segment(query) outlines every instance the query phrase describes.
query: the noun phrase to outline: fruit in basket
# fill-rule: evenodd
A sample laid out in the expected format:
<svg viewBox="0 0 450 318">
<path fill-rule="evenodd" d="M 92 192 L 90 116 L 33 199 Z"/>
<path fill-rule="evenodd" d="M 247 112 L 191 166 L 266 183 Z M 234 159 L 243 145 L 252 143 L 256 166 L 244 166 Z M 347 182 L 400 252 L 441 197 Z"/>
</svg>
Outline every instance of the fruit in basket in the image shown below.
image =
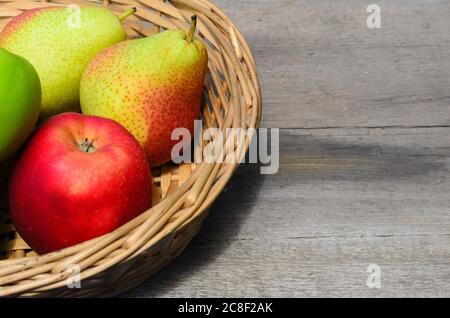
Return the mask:
<svg viewBox="0 0 450 318">
<path fill-rule="evenodd" d="M 135 8 L 125 12 L 123 16 L 118 18 L 110 11 L 104 8 L 70 6 L 72 7 L 50 7 L 34 9 L 25 12 L 12 19 L 5 27 L 0 34 L 0 46 L 27 59 L 36 68 L 41 80 L 43 98 L 41 112 L 41 120 L 62 112 L 79 110 L 79 86 L 81 77 L 87 65 L 94 56 L 103 49 L 111 45 L 126 39 L 126 34 L 121 24 L 121 20 L 135 12 Z"/>
<path fill-rule="evenodd" d="M 33 131 L 38 118 L 41 104 L 41 90 L 40 81 L 37 72 L 29 62 L 25 59 L 0 48 L 0 162 L 16 152 Z"/>
<path fill-rule="evenodd" d="M 145 154 L 136 139 L 122 126 L 113 120 L 73 113 L 66 113 L 54 117 L 45 122 L 35 134 L 25 149 L 14 170 L 10 181 L 9 190 L 10 213 L 14 224 L 20 234 L 29 245 L 39 253 L 49 252 L 76 244 L 112 231 L 151 207 L 151 173 Z"/>
<path fill-rule="evenodd" d="M 181 30 L 168 30 L 146 38 L 122 42 L 104 50 L 91 61 L 82 78 L 80 86 L 80 95 L 81 107 L 84 114 L 95 115 L 114 119 L 126 127 L 136 138 L 144 148 L 152 166 L 157 166 L 171 160 L 171 149 L 178 142 L 171 140 L 172 130 L 181 127 L 186 128 L 193 132 L 195 119 L 199 118 L 203 85 L 207 68 L 208 57 L 206 47 L 202 40 L 195 38 L 196 17 L 193 17 L 192 25 L 188 33 Z"/>
</svg>

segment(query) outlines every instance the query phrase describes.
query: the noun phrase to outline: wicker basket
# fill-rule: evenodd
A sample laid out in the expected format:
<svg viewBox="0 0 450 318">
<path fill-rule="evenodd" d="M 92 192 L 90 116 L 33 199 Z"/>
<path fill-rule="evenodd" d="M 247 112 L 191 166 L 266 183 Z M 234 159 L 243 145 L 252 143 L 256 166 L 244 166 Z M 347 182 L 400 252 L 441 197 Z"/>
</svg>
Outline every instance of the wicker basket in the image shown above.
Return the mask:
<svg viewBox="0 0 450 318">
<path fill-rule="evenodd" d="M 38 255 L 30 249 L 15 231 L 8 217 L 6 191 L 6 184 L 0 184 L 0 260 L 0 296 L 88 297 L 97 296 L 107 297 L 121 293 L 140 284 L 179 255 L 199 230 L 210 206 L 225 186 L 238 164 L 224 163 L 207 163 L 189 164 L 185 163 L 180 165 L 168 164 L 154 170 L 154 207 L 113 232 L 72 247 L 44 255 Z M 230 19 L 214 5 L 206 0 L 133 0 L 97 1 L 64 0 L 36 2 L 23 0 L 0 0 L 0 30 L 14 16 L 31 8 L 72 4 L 108 7 L 117 14 L 133 6 L 138 8 L 137 14 L 125 20 L 125 27 L 130 38 L 142 37 L 169 28 L 188 29 L 190 16 L 197 14 L 199 35 L 205 39 L 209 54 L 209 70 L 204 89 L 205 101 L 202 110 L 203 127 L 234 128 L 257 128 L 261 115 L 261 95 L 255 64 L 250 50 L 242 35 Z M 236 148 L 223 150 L 221 156 L 233 156 L 237 159 L 244 157 L 253 135 L 240 136 Z M 67 284 L 78 270 L 82 288 L 68 288 Z M 220 142 L 213 139 L 204 143 Z"/>
</svg>

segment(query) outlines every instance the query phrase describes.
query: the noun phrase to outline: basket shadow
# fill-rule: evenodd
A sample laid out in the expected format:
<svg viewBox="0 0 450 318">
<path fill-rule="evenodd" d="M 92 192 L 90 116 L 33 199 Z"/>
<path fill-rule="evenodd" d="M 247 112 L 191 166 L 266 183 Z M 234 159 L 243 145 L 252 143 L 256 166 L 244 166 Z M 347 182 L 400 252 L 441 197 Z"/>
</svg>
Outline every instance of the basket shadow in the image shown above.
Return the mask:
<svg viewBox="0 0 450 318">
<path fill-rule="evenodd" d="M 300 178 L 304 182 L 322 180 L 341 180 L 355 182 L 373 182 L 379 180 L 389 181 L 419 178 L 423 176 L 432 175 L 438 172 L 447 172 L 445 163 L 438 159 L 448 157 L 448 147 L 431 147 L 416 145 L 390 145 L 383 142 L 371 142 L 354 140 L 350 138 L 346 140 L 339 140 L 331 138 L 319 138 L 310 136 L 284 135 L 282 139 L 282 143 L 280 163 L 280 177 L 291 179 Z"/>
<path fill-rule="evenodd" d="M 245 222 L 257 200 L 260 189 L 266 176 L 261 174 L 259 164 L 242 164 L 236 171 L 228 184 L 211 208 L 208 217 L 199 233 L 190 243 L 180 256 L 160 271 L 152 276 L 138 287 L 121 295 L 121 297 L 161 297 L 205 266 L 212 262 L 224 252 L 240 232 L 240 225 Z"/>
<path fill-rule="evenodd" d="M 421 191 L 421 187 L 402 189 L 399 185 L 429 185 L 443 191 L 449 183 L 443 182 L 449 174 L 450 149 L 446 140 L 438 137 L 447 131 L 428 132 L 423 135 L 402 133 L 397 136 L 398 140 L 392 140 L 391 134 L 383 133 L 368 135 L 357 130 L 354 134 L 336 134 L 322 136 L 299 132 L 285 131 L 280 134 L 280 172 L 266 178 L 259 174 L 259 167 L 246 165 L 239 168 L 226 189 L 212 208 L 210 217 L 200 233 L 179 258 L 139 287 L 122 296 L 129 297 L 202 296 L 210 292 L 207 287 L 211 286 L 211 295 L 217 295 L 217 285 L 221 279 L 228 276 L 217 273 L 217 279 L 213 278 L 216 264 L 233 268 L 234 263 L 232 251 L 237 251 L 230 246 L 245 235 L 239 231 L 251 222 L 260 226 L 272 227 L 270 233 L 291 233 L 288 235 L 321 235 L 323 228 L 315 223 L 325 216 L 311 217 L 309 223 L 302 224 L 304 220 L 315 213 L 328 213 L 323 202 L 315 201 L 315 194 L 324 191 L 319 198 L 330 199 L 329 210 L 339 207 L 333 214 L 336 220 L 345 225 L 350 214 L 347 206 L 354 195 L 362 194 L 362 198 L 355 197 L 361 210 L 352 222 L 356 229 L 359 221 L 366 231 L 378 232 L 377 225 L 371 227 L 368 222 L 383 215 L 391 217 L 396 213 L 395 206 L 390 206 L 393 210 L 370 216 L 371 207 L 365 208 L 376 200 L 383 200 L 389 191 L 417 191 Z M 296 207 L 297 218 L 291 217 L 286 223 L 273 221 L 272 211 L 283 212 L 284 207 Z M 248 254 L 249 262 L 256 262 L 269 253 L 263 247 Z M 250 290 L 244 286 L 248 281 L 233 280 L 233 295 L 240 295 L 241 290 Z M 380 192 L 373 195 L 359 191 L 369 185 Z M 276 265 L 262 264 L 261 271 L 274 272 Z M 298 204 L 308 196 L 314 199 L 307 205 Z M 227 284 L 221 294 L 231 294 Z M 209 280 L 203 279 L 202 272 L 208 272 Z M 280 201 L 288 202 L 283 207 L 278 206 Z M 300 256 L 293 255 L 292 265 Z M 341 234 L 346 236 L 347 224 Z M 252 232 L 258 235 L 268 235 L 264 233 Z M 301 253 L 308 256 L 308 249 Z M 286 271 L 279 275 L 293 274 Z M 298 277 L 308 274 L 299 272 Z M 307 230 L 309 224 L 316 225 Z M 407 195 L 412 198 L 416 192 Z M 364 200 L 365 194 L 370 199 Z"/>
</svg>

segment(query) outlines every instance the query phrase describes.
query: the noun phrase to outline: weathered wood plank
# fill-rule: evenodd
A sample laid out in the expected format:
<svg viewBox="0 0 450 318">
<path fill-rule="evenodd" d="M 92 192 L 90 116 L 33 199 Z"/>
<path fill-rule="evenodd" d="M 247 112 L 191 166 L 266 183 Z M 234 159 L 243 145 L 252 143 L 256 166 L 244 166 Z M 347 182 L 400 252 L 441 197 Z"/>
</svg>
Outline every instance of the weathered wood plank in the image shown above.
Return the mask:
<svg viewBox="0 0 450 318">
<path fill-rule="evenodd" d="M 245 165 L 240 168 L 229 186 L 214 206 L 203 230 L 179 259 L 127 296 L 238 296 L 287 296 L 450 296 L 450 180 L 448 174 L 450 167 L 450 128 L 397 129 L 335 129 L 283 130 L 281 136 L 281 167 L 278 174 L 263 176 L 256 165 Z M 378 264 L 382 270 L 381 290 L 369 289 L 366 285 L 368 264 Z"/>
<path fill-rule="evenodd" d="M 263 126 L 293 128 L 365 126 L 430 126 L 450 124 L 450 43 L 448 31 L 450 27 L 450 2 L 425 0 L 381 0 L 375 2 L 381 6 L 382 29 L 368 29 L 366 25 L 366 6 L 372 2 L 357 0 L 342 1 L 328 0 L 315 1 L 299 0 L 215 0 L 217 4 L 236 22 L 254 50 L 261 79 L 264 102 Z"/>
<path fill-rule="evenodd" d="M 303 239 L 277 239 L 245 240 L 229 242 L 211 242 L 207 244 L 193 244 L 178 261 L 172 264 L 144 285 L 123 296 L 136 297 L 308 297 L 314 296 L 327 297 L 370 297 L 449 296 L 450 270 L 447 262 L 450 255 L 447 244 L 439 237 L 431 237 L 404 238 L 396 237 L 388 239 L 370 237 L 365 239 L 346 237 L 341 238 Z M 366 286 L 368 264 L 378 264 L 381 269 L 381 289 L 371 289 Z"/>
</svg>

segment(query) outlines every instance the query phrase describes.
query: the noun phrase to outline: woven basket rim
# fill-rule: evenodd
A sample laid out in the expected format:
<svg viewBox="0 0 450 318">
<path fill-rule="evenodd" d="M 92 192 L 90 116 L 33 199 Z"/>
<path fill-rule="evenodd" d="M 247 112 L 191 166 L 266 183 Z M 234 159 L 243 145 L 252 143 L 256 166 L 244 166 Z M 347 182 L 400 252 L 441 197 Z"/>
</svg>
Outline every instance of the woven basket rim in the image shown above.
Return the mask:
<svg viewBox="0 0 450 318">
<path fill-rule="evenodd" d="M 207 214 L 208 210 L 230 179 L 237 167 L 238 163 L 200 163 L 191 173 L 188 178 L 163 200 L 144 213 L 112 232 L 69 248 L 43 255 L 0 260 L 0 296 L 20 295 L 25 296 L 61 296 L 114 295 L 137 285 L 180 253 L 196 233 L 201 225 L 201 221 Z M 154 0 L 122 0 L 112 1 L 90 0 L 59 0 L 55 3 L 47 0 L 41 2 L 0 0 L 0 29 L 15 15 L 35 7 L 73 4 L 108 7 L 116 14 L 133 5 L 138 8 L 137 15 L 124 22 L 130 37 L 147 36 L 162 28 L 178 28 L 187 29 L 190 16 L 195 13 L 198 17 L 199 35 L 207 42 L 209 57 L 209 78 L 205 86 L 205 93 L 211 98 L 203 113 L 205 126 L 223 128 L 258 128 L 262 112 L 262 96 L 254 59 L 250 48 L 239 29 L 221 10 L 208 0 L 174 0 L 170 1 Z M 64 288 L 71 273 L 73 263 L 79 266 L 82 281 L 100 280 L 99 285 L 80 293 Z M 237 148 L 221 155 L 233 155 L 240 159 L 245 155 L 253 138 L 251 134 L 239 137 Z M 159 252 L 170 251 L 171 255 L 153 256 L 155 248 L 168 240 L 170 247 L 163 247 Z M 141 257 L 154 269 L 146 271 L 137 265 Z M 143 27 L 144 23 L 151 23 L 153 27 Z M 141 275 L 128 274 L 140 271 Z"/>
</svg>

